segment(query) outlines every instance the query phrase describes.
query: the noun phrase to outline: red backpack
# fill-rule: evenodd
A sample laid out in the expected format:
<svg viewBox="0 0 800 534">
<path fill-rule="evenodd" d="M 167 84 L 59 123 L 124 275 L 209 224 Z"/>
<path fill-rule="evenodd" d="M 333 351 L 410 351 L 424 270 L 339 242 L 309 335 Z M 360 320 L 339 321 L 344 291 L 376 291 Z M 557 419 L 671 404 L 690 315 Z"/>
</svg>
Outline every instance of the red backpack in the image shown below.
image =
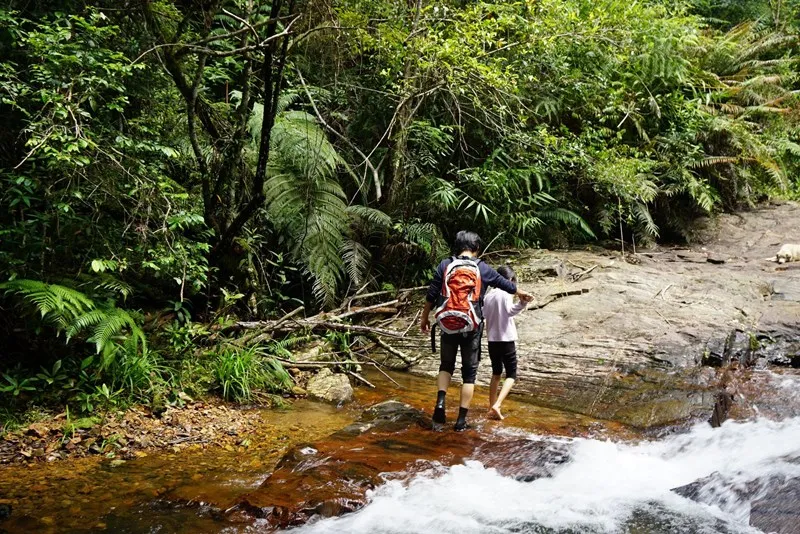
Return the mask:
<svg viewBox="0 0 800 534">
<path fill-rule="evenodd" d="M 442 288 L 438 306 L 434 313 L 434 320 L 439 326 L 443 332 L 448 334 L 472 332 L 478 330 L 482 321 L 482 314 L 480 304 L 482 288 L 482 283 L 479 265 L 480 260 L 454 257 L 451 263 L 446 267 L 443 277 Z"/>
</svg>

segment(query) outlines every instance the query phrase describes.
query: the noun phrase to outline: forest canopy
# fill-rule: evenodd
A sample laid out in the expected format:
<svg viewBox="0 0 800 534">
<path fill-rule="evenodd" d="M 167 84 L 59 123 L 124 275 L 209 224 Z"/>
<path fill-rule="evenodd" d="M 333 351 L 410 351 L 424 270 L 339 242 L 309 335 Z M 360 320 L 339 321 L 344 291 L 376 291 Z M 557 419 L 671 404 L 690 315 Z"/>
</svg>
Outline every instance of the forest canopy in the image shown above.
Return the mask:
<svg viewBox="0 0 800 534">
<path fill-rule="evenodd" d="M 599 241 L 638 243 L 690 240 L 697 217 L 744 209 L 764 199 L 800 197 L 798 127 L 797 0 L 538 0 L 534 1 L 396 0 L 169 0 L 83 1 L 9 0 L 0 9 L 0 264 L 2 300 L 0 363 L 6 393 L 24 392 L 19 381 L 43 365 L 53 372 L 54 361 L 71 361 L 71 377 L 91 369 L 98 384 L 151 392 L 155 376 L 175 375 L 184 363 L 164 363 L 163 354 L 178 355 L 205 324 L 233 315 L 246 319 L 279 316 L 299 305 L 327 309 L 359 290 L 407 286 L 426 281 L 456 230 L 473 228 L 494 248 L 552 246 Z M 170 322 L 146 325 L 146 314 L 167 309 Z M 118 379 L 139 365 L 138 382 Z"/>
</svg>

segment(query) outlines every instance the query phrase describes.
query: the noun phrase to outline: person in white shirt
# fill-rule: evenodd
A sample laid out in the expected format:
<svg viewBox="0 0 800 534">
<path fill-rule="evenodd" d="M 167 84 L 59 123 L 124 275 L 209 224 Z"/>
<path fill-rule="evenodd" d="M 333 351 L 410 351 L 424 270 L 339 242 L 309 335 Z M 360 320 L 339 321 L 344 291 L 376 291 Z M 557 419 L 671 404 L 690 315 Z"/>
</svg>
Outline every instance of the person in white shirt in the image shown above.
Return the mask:
<svg viewBox="0 0 800 534">
<path fill-rule="evenodd" d="M 512 295 L 502 291 L 492 290 L 487 293 L 484 301 L 483 310 L 488 342 L 488 350 L 492 367 L 492 377 L 490 385 L 489 402 L 489 417 L 500 420 L 504 419 L 501 410 L 502 403 L 509 393 L 516 379 L 517 367 L 516 342 L 518 338 L 516 328 L 513 317 L 523 311 L 532 299 L 530 295 L 526 294 L 520 298 L 519 302 L 514 304 Z M 516 284 L 516 277 L 514 272 L 509 266 L 502 266 L 496 270 L 502 276 Z M 504 368 L 506 376 L 502 389 L 498 392 L 502 375 Z"/>
</svg>

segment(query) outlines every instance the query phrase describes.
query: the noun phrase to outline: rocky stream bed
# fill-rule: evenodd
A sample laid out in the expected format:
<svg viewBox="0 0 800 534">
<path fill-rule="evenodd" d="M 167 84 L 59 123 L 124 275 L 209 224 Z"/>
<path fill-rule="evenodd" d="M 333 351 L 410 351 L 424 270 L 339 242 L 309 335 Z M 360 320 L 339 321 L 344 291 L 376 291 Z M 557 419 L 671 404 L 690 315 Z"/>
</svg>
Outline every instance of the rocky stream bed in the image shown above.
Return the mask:
<svg viewBox="0 0 800 534">
<path fill-rule="evenodd" d="M 783 203 L 701 224 L 691 247 L 662 247 L 625 253 L 597 248 L 567 251 L 516 251 L 487 255 L 487 262 L 513 264 L 524 287 L 535 294 L 538 302 L 518 318 L 520 377 L 502 423 L 484 418 L 485 388 L 477 391 L 473 413 L 474 428 L 464 433 L 432 432 L 427 425 L 438 361 L 430 352 L 429 341 L 413 328 L 395 346 L 420 359 L 410 373 L 363 372 L 376 389 L 356 385 L 354 403 L 340 404 L 295 400 L 286 409 L 238 409 L 219 403 L 192 402 L 158 416 L 133 410 L 91 432 L 78 429 L 69 437 L 52 438 L 64 422 L 42 422 L 0 442 L 13 464 L 0 468 L 0 532 L 259 532 L 291 528 L 314 532 L 773 532 L 799 533 L 800 429 L 800 314 L 800 264 L 778 265 L 768 260 L 781 244 L 800 241 L 800 205 Z M 415 305 L 396 318 L 394 328 L 403 332 L 415 318 Z M 115 435 L 114 457 L 91 451 Z M 479 383 L 486 384 L 490 374 L 487 358 L 479 369 Z M 346 377 L 334 374 L 336 387 L 348 388 Z"/>
</svg>

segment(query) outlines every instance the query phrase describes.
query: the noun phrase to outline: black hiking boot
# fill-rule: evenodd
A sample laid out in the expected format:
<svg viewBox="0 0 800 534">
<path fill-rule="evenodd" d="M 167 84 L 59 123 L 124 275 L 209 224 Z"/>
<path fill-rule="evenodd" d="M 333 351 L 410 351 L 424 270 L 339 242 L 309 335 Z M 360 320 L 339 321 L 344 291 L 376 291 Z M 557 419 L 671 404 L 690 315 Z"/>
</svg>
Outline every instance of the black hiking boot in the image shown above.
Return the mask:
<svg viewBox="0 0 800 534">
<path fill-rule="evenodd" d="M 432 420 L 434 424 L 442 425 L 446 423 L 446 418 L 445 407 L 437 405 L 434 410 Z"/>
<path fill-rule="evenodd" d="M 437 400 L 433 414 L 432 420 L 433 426 L 433 430 L 441 430 L 442 425 L 446 424 L 445 399 L 446 395 L 446 391 L 439 391 L 437 395 Z"/>
<path fill-rule="evenodd" d="M 464 431 L 469 428 L 466 420 L 468 409 L 461 407 L 459 410 L 459 414 L 456 422 L 454 426 L 454 430 L 458 432 Z"/>
</svg>

